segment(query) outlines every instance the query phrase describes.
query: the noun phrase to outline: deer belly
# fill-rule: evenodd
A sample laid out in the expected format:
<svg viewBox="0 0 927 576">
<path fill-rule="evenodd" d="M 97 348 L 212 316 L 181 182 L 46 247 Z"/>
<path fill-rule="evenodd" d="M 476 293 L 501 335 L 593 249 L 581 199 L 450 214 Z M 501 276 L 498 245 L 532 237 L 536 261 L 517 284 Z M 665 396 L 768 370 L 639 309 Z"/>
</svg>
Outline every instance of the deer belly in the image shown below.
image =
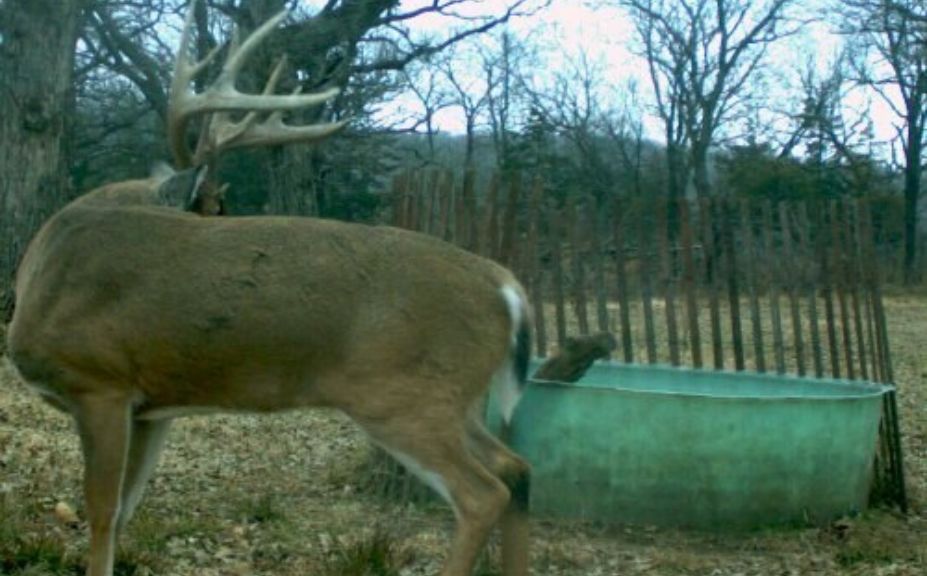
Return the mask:
<svg viewBox="0 0 927 576">
<path fill-rule="evenodd" d="M 137 413 L 138 418 L 150 420 L 221 413 L 266 413 L 296 409 L 308 406 L 319 405 L 319 400 L 312 392 L 315 387 L 301 383 L 297 384 L 284 380 L 264 377 L 248 379 L 244 381 L 215 383 L 205 382 L 192 386 L 183 386 L 167 391 L 163 388 L 153 387 L 145 394 L 145 399 L 139 406 Z"/>
<path fill-rule="evenodd" d="M 153 420 L 170 419 L 188 416 L 206 415 L 231 412 L 230 410 L 217 407 L 207 406 L 163 406 L 165 407 L 145 408 L 140 409 L 136 414 L 136 418 L 143 420 Z"/>
</svg>

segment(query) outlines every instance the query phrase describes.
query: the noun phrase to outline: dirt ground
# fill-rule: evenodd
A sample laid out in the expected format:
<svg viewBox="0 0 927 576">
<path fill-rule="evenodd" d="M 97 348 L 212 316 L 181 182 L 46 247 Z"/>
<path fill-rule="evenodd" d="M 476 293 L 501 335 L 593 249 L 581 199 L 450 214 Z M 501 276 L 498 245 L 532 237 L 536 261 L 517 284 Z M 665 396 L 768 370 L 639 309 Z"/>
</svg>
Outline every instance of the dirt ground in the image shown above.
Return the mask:
<svg viewBox="0 0 927 576">
<path fill-rule="evenodd" d="M 382 500 L 364 490 L 363 466 L 368 448 L 364 437 L 346 418 L 334 412 L 316 411 L 262 417 L 237 415 L 182 419 L 172 429 L 167 450 L 139 513 L 124 537 L 117 572 L 121 575 L 266 575 L 347 574 L 335 561 L 380 535 L 390 543 L 395 571 L 372 571 L 368 574 L 425 575 L 437 572 L 452 522 L 451 512 L 438 505 L 404 506 Z M 905 517 L 891 510 L 871 510 L 859 518 L 843 519 L 828 527 L 793 527 L 742 534 L 689 533 L 643 527 L 617 527 L 534 521 L 532 560 L 534 574 L 576 576 L 617 575 L 793 576 L 838 574 L 870 576 L 927 575 L 927 365 L 927 296 L 896 296 L 889 298 L 888 309 L 912 511 Z M 0 362 L 0 574 L 80 574 L 86 539 L 80 491 L 80 455 L 69 419 L 49 408 L 17 381 L 4 360 Z M 481 575 L 497 574 L 497 547 L 493 544 Z"/>
</svg>

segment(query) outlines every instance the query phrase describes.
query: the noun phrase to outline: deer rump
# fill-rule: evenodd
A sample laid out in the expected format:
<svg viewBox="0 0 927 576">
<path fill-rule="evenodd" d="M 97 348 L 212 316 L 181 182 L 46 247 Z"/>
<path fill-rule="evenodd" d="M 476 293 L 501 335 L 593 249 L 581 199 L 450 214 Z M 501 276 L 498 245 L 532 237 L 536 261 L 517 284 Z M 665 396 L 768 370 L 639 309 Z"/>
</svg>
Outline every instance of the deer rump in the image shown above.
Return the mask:
<svg viewBox="0 0 927 576">
<path fill-rule="evenodd" d="M 361 421 L 390 418 L 415 406 L 474 403 L 501 366 L 516 382 L 523 379 L 527 333 L 522 291 L 507 270 L 435 239 L 399 229 L 287 217 L 203 218 L 168 207 L 97 205 L 78 201 L 62 210 L 44 226 L 26 253 L 17 283 L 18 300 L 11 332 L 11 357 L 23 376 L 51 398 L 71 394 L 69 373 L 137 390 L 136 417 L 160 418 L 212 410 L 270 411 L 311 405 L 336 406 Z M 453 372 L 455 387 L 417 385 L 430 378 L 440 379 Z M 56 374 L 43 373 L 52 365 Z"/>
</svg>

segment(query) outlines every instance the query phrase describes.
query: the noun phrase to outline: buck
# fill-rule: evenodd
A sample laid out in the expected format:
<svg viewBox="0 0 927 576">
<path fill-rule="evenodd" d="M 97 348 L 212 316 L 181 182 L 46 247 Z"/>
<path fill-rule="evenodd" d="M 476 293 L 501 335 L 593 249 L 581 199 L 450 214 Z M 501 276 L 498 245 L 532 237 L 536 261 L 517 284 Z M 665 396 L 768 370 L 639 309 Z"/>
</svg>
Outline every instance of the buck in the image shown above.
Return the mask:
<svg viewBox="0 0 927 576">
<path fill-rule="evenodd" d="M 162 170 L 151 178 L 110 184 L 77 199 L 50 218 L 30 244 L 17 273 L 15 310 L 9 331 L 9 356 L 24 380 L 46 400 L 74 417 L 84 457 L 84 493 L 90 534 L 88 576 L 111 576 L 117 536 L 136 510 L 174 417 L 220 411 L 267 412 L 313 406 L 334 407 L 349 415 L 379 444 L 439 493 L 452 508 L 457 522 L 442 576 L 469 576 L 494 524 L 501 523 L 503 570 L 506 576 L 527 575 L 527 514 L 529 467 L 481 426 L 473 408 L 492 382 L 499 386 L 509 418 L 525 381 L 530 344 L 528 307 L 522 287 L 506 269 L 432 238 L 403 230 L 293 217 L 203 217 L 190 211 L 195 204 L 208 213 L 218 194 L 204 174 L 211 161 L 228 148 L 319 140 L 342 128 L 339 123 L 292 127 L 282 121 L 282 112 L 322 104 L 337 94 L 334 90 L 313 94 L 274 95 L 282 64 L 276 68 L 261 95 L 243 94 L 234 85 L 244 61 L 286 15 L 272 18 L 241 43 L 233 42 L 216 81 L 200 93 L 192 93 L 191 82 L 216 55 L 195 63 L 188 58 L 192 7 L 182 37 L 172 84 L 168 132 L 178 172 Z M 186 144 L 186 126 L 196 117 L 203 119 L 199 143 L 192 152 Z"/>
</svg>

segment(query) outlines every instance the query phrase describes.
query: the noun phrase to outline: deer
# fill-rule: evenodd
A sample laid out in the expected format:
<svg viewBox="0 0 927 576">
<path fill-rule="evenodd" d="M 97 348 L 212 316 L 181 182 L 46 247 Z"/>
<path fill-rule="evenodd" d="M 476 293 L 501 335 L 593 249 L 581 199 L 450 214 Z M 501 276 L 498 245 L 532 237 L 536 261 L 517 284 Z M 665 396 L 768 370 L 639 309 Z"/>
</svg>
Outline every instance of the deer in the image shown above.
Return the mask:
<svg viewBox="0 0 927 576">
<path fill-rule="evenodd" d="M 496 386 L 508 422 L 525 387 L 531 346 L 530 311 L 525 292 L 510 270 L 432 237 L 396 228 L 287 216 L 215 216 L 222 189 L 211 183 L 210 170 L 220 153 L 233 148 L 319 141 L 343 129 L 344 121 L 297 126 L 283 121 L 283 113 L 325 104 L 338 94 L 336 88 L 310 93 L 275 94 L 284 61 L 279 61 L 261 94 L 241 93 L 234 85 L 247 56 L 287 17 L 285 11 L 265 22 L 242 42 L 232 41 L 216 79 L 197 94 L 192 83 L 216 57 L 217 49 L 198 62 L 190 57 L 192 3 L 182 32 L 170 92 L 168 137 L 175 167 L 159 169 L 150 178 L 111 183 L 73 200 L 44 223 L 28 246 L 15 277 L 15 307 L 8 334 L 8 356 L 19 375 L 42 399 L 73 417 L 83 456 L 83 491 L 89 535 L 86 575 L 112 576 L 117 538 L 138 507 L 175 418 L 219 412 L 264 413 L 315 407 L 337 408 L 356 422 L 371 438 L 439 494 L 452 508 L 456 523 L 440 576 L 469 576 L 494 527 L 500 527 L 504 576 L 528 575 L 530 466 L 484 427 L 477 407 L 490 386 Z M 192 151 L 187 128 L 198 119 L 201 133 Z"/>
</svg>

